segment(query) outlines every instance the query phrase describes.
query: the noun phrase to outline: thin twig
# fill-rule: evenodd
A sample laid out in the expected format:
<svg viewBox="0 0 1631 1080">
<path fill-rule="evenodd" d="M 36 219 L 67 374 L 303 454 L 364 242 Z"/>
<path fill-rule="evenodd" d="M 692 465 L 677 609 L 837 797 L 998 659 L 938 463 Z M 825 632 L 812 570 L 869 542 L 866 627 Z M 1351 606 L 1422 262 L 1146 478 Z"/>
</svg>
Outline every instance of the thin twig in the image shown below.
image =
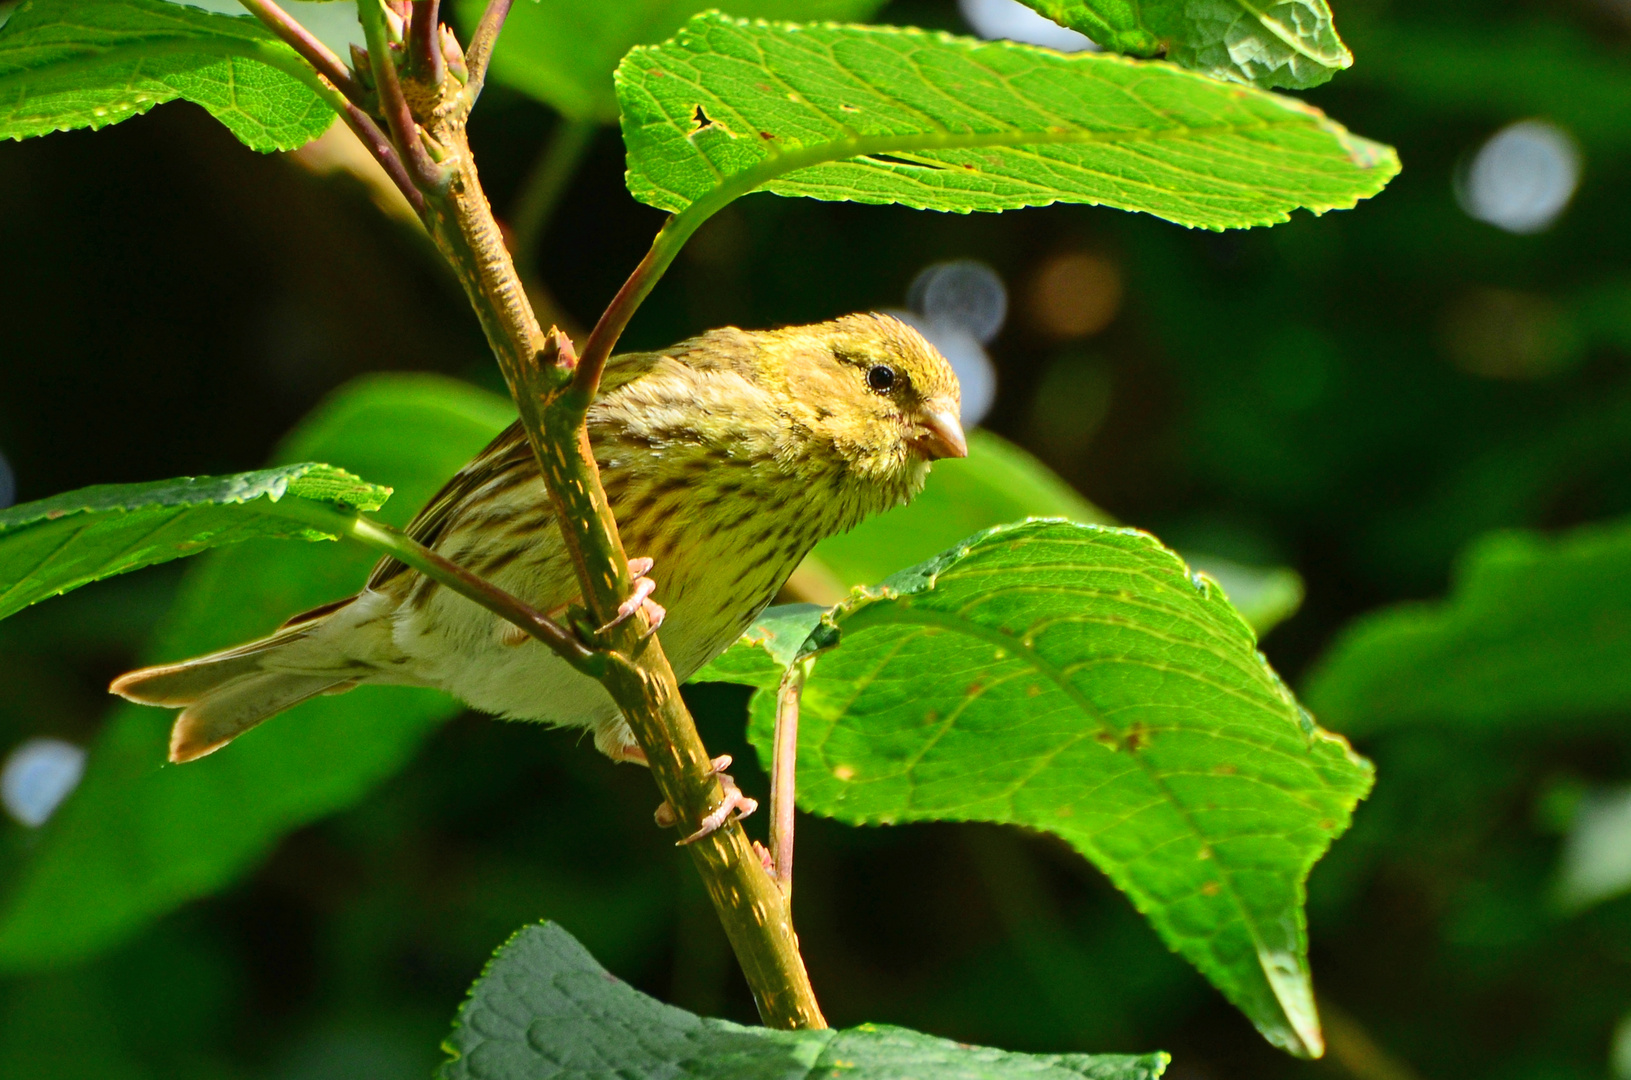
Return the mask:
<svg viewBox="0 0 1631 1080">
<path fill-rule="evenodd" d="M 352 103 L 360 104 L 362 100 L 361 90 L 343 61 L 301 24 L 271 0 L 240 0 L 243 6 L 311 65 Z"/>
<path fill-rule="evenodd" d="M 790 898 L 792 891 L 795 814 L 795 793 L 798 726 L 802 691 L 812 662 L 807 658 L 794 662 L 785 672 L 778 690 L 776 722 L 774 735 L 771 786 L 770 850 L 773 874 L 783 893 Z"/>
<path fill-rule="evenodd" d="M 348 530 L 353 538 L 388 554 L 417 571 L 484 607 L 524 630 L 580 670 L 597 677 L 603 674 L 606 666 L 604 655 L 588 648 L 572 633 L 545 614 L 421 544 L 401 531 L 371 519 L 357 516 Z"/>
<path fill-rule="evenodd" d="M 423 220 L 426 205 L 423 194 L 413 183 L 389 139 L 374 120 L 355 104 L 347 99 L 336 87 L 301 58 L 295 57 L 266 43 L 264 61 L 301 81 L 321 97 L 349 126 L 403 194 L 416 214 Z"/>
<path fill-rule="evenodd" d="M 415 185 L 425 190 L 436 190 L 446 186 L 452 174 L 433 160 L 420 139 L 420 129 L 404 96 L 388 38 L 383 11 L 376 0 L 359 0 L 358 9 L 367 44 L 381 111 L 386 121 L 398 153 L 402 158 Z"/>
<path fill-rule="evenodd" d="M 425 191 L 427 228 L 463 284 L 512 393 L 574 567 L 584 604 L 595 624 L 605 624 L 631 592 L 632 581 L 616 522 L 596 467 L 585 421 L 592 393 L 580 393 L 573 382 L 577 359 L 564 335 L 543 333 L 485 196 L 469 149 L 465 122 L 470 96 L 462 95 L 454 107 L 423 115 L 429 136 L 447 151 L 451 182 Z M 783 1028 L 817 1028 L 826 1026 L 800 954 L 787 900 L 754 851 L 741 827 L 732 821 L 687 847 L 712 899 L 767 1025 Z M 658 635 L 648 635 L 645 617 L 637 616 L 611 628 L 594 642 L 605 669 L 598 678 L 622 712 L 644 753 L 657 787 L 686 831 L 694 832 L 727 798 L 683 699 Z M 665 228 L 610 323 L 603 317 L 598 347 L 609 349 L 639 302 L 707 212 L 680 214 Z M 508 1 L 492 0 L 471 50 L 484 68 Z M 383 30 L 376 10 L 374 35 Z"/>
<path fill-rule="evenodd" d="M 445 77 L 446 69 L 439 32 L 439 0 L 414 0 L 412 7 L 409 43 L 410 68 L 416 76 L 434 87 L 440 87 Z"/>
<path fill-rule="evenodd" d="M 462 93 L 468 103 L 473 104 L 481 92 L 497 39 L 512 5 L 512 0 L 489 0 L 466 49 L 466 63 L 471 77 Z"/>
<path fill-rule="evenodd" d="M 628 322 L 689 238 L 724 203 L 711 199 L 704 199 L 671 216 L 654 239 L 651 247 L 601 315 L 582 350 L 572 389 L 573 399 L 586 410 L 596 393 L 604 366 Z"/>
</svg>

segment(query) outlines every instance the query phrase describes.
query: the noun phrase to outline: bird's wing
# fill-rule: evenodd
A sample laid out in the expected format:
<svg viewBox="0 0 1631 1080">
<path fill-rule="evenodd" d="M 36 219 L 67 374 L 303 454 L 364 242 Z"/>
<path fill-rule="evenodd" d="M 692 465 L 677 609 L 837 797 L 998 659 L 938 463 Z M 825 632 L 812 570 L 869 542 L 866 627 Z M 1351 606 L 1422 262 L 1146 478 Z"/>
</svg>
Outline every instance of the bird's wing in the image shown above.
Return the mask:
<svg viewBox="0 0 1631 1080">
<path fill-rule="evenodd" d="M 522 425 L 518 420 L 507 427 L 438 491 L 415 517 L 406 530 L 409 536 L 427 547 L 434 548 L 460 505 L 477 490 L 513 468 L 536 473 L 536 465 Z M 608 360 L 601 379 L 600 392 L 602 396 L 613 393 L 649 372 L 665 353 L 624 353 Z M 405 564 L 387 555 L 375 565 L 366 584 L 366 589 L 377 589 L 409 569 Z"/>
</svg>

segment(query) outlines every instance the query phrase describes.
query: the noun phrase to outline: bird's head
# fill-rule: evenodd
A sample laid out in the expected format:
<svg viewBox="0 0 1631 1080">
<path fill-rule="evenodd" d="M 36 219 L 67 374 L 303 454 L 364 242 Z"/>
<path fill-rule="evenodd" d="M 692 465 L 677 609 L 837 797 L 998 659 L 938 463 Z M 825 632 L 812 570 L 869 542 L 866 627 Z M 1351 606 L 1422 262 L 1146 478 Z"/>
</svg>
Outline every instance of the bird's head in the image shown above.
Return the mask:
<svg viewBox="0 0 1631 1080">
<path fill-rule="evenodd" d="M 914 329 L 886 314 L 857 314 L 814 325 L 787 328 L 771 332 L 776 340 L 761 355 L 778 370 L 793 416 L 819 446 L 839 456 L 853 475 L 908 497 L 921 487 L 930 460 L 968 455 L 960 419 L 960 386 L 948 361 Z"/>
</svg>

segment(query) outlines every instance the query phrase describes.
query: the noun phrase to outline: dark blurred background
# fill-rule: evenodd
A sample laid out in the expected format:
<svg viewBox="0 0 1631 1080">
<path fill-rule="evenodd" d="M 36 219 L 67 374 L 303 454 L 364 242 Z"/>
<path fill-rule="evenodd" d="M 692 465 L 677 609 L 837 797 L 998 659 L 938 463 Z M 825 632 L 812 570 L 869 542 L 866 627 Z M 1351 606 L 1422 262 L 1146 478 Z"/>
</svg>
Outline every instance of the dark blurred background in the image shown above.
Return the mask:
<svg viewBox="0 0 1631 1080">
<path fill-rule="evenodd" d="M 1307 97 L 1355 131 L 1398 147 L 1405 172 L 1358 209 L 1246 232 L 1206 234 L 1111 210 L 1063 207 L 967 217 L 753 195 L 707 224 L 636 319 L 624 344 L 652 348 L 723 323 L 755 328 L 903 304 L 915 274 L 938 259 L 980 259 L 1007 283 L 1012 313 L 990 348 L 998 389 L 986 426 L 1030 449 L 1106 511 L 1179 547 L 1300 571 L 1308 600 L 1262 647 L 1293 686 L 1351 617 L 1386 603 L 1443 595 L 1455 555 L 1476 536 L 1506 525 L 1555 530 L 1631 512 L 1631 5 L 1624 0 L 1342 0 L 1333 7 L 1358 63 Z M 836 1026 L 872 1019 L 1019 1050 L 1171 1050 L 1179 1080 L 1333 1076 L 1573 1079 L 1631 1075 L 1631 1061 L 1611 1062 L 1620 1017 L 1631 1015 L 1631 899 L 1565 917 L 1550 892 L 1570 791 L 1631 778 L 1631 732 L 1622 724 L 1501 734 L 1407 729 L 1360 745 L 1378 764 L 1378 788 L 1311 880 L 1312 959 L 1334 1054 L 1311 1065 L 1278 1054 L 1154 934 L 1098 872 L 1054 839 L 980 825 L 852 829 L 814 818 L 800 823 L 797 922 L 818 993 Z M 613 768 L 571 737 L 466 714 L 440 731 L 410 766 L 351 810 L 289 836 L 253 875 L 86 964 L 0 982 L 0 1074 L 21 1077 L 393 1078 L 428 1075 L 454 1009 L 491 950 L 527 920 L 557 918 L 615 973 L 678 1006 L 750 1022 L 753 1006 L 691 868 L 649 820 L 655 792 L 639 770 Z M 0 497 L 30 500 L 82 485 L 251 469 L 326 392 L 364 371 L 436 371 L 499 387 L 477 325 L 422 234 L 381 212 L 359 179 L 244 150 L 198 108 L 176 103 L 112 128 L 0 146 L 0 456 Z M 131 664 L 178 577 L 171 567 L 102 586 L 73 631 L 33 611 L 0 663 L 0 754 L 33 735 L 89 743 L 107 709 L 106 680 Z M 548 227 L 533 272 L 577 327 L 591 323 L 662 221 L 623 189 L 621 142 L 610 128 L 597 134 Z M 557 121 L 546 107 L 495 86 L 478 109 L 471 137 L 501 216 Z M 749 791 L 767 787 L 742 736 L 745 692 L 713 686 L 688 690 L 710 748 L 736 753 Z M 880 19 L 967 31 L 955 5 L 899 0 Z"/>
</svg>

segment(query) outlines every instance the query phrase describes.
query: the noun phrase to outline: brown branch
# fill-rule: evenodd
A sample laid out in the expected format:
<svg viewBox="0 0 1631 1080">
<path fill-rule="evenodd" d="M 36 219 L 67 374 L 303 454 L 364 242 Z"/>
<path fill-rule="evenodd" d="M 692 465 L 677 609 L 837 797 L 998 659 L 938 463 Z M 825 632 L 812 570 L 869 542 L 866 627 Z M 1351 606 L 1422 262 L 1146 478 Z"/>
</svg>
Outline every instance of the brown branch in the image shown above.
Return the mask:
<svg viewBox="0 0 1631 1080">
<path fill-rule="evenodd" d="M 512 5 L 512 0 L 489 0 L 466 50 L 466 61 L 470 77 L 464 92 L 467 101 L 473 103 L 481 92 L 497 39 Z"/>
<path fill-rule="evenodd" d="M 362 100 L 361 92 L 345 63 L 308 30 L 272 0 L 240 0 L 243 7 L 255 15 L 257 19 L 310 64 L 352 103 L 359 104 Z"/>
<path fill-rule="evenodd" d="M 635 309 L 706 213 L 682 214 L 671 220 L 594 330 L 589 343 L 596 359 L 586 376 L 564 334 L 543 334 L 490 209 L 470 152 L 465 125 L 511 2 L 490 0 L 467 55 L 471 81 L 457 92 L 424 82 L 409 64 L 412 103 L 401 84 L 378 0 L 364 0 L 358 5 L 369 47 L 369 64 L 391 138 L 315 71 L 310 80 L 364 140 L 408 196 L 463 285 L 515 400 L 574 563 L 585 603 L 596 624 L 606 625 L 632 587 L 627 559 L 590 447 L 586 419 L 604 362 Z M 621 709 L 646 756 L 659 790 L 688 835 L 724 802 L 724 793 L 661 646 L 641 614 L 607 630 L 586 658 L 576 654 L 554 622 L 411 541 L 399 557 L 526 629 L 601 681 Z M 688 847 L 768 1026 L 783 1028 L 826 1027 L 798 950 L 789 903 L 734 820 Z M 444 165 L 433 162 L 421 136 L 439 150 Z"/>
<path fill-rule="evenodd" d="M 432 135 L 448 150 L 454 176 L 443 190 L 426 192 L 428 229 L 462 281 L 513 395 L 575 565 L 584 602 L 596 624 L 607 623 L 632 586 L 616 524 L 596 469 L 585 422 L 592 394 L 582 394 L 573 379 L 581 367 L 567 338 L 540 329 L 481 187 L 465 136 L 462 115 L 432 120 Z M 798 948 L 788 901 L 759 860 L 740 825 L 732 822 L 687 848 L 704 881 L 767 1025 L 783 1028 L 825 1027 Z M 644 752 L 662 797 L 674 808 L 683 834 L 693 833 L 725 797 L 658 638 L 647 634 L 643 615 L 610 629 L 601 642 L 608 667 L 601 680 L 623 713 Z M 664 230 L 636 277 L 635 291 L 642 297 L 673 254 L 679 233 Z M 626 286 L 616 315 L 602 319 L 597 346 L 609 351 L 636 303 Z"/>
</svg>

